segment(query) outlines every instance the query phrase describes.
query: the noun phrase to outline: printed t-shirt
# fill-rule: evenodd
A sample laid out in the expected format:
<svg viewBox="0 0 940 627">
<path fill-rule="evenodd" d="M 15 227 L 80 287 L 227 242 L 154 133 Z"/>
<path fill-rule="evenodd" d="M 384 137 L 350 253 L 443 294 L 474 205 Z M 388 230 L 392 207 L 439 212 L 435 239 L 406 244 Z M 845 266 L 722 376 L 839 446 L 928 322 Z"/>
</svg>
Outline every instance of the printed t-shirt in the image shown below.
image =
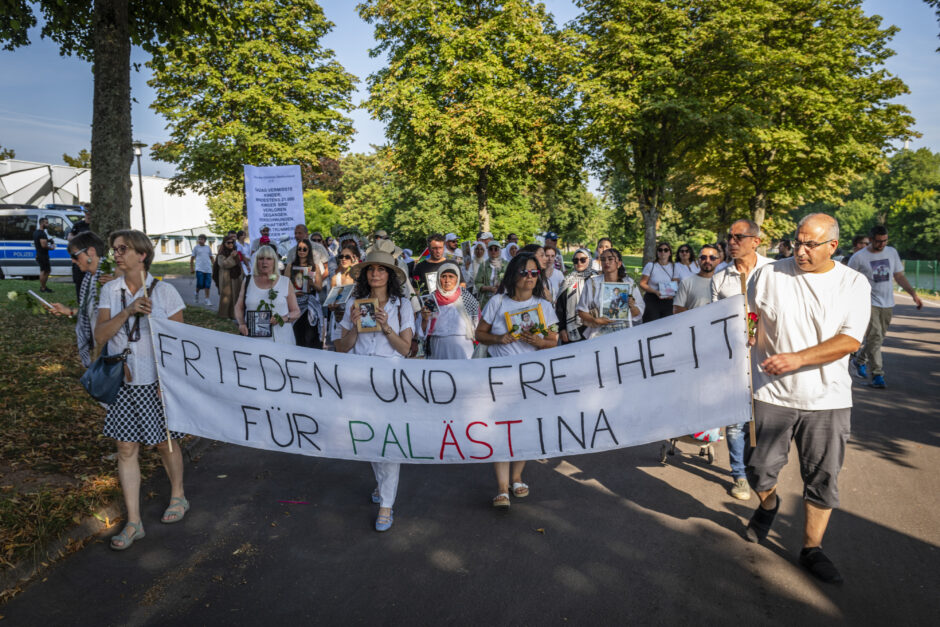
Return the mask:
<svg viewBox="0 0 940 627">
<path fill-rule="evenodd" d="M 882 308 L 891 308 L 895 305 L 893 290 L 893 278 L 895 273 L 903 272 L 904 268 L 896 249 L 886 245 L 883 250 L 876 253 L 870 251 L 868 247 L 859 250 L 849 260 L 848 267 L 859 272 L 868 279 L 871 287 L 871 305 Z"/>
<path fill-rule="evenodd" d="M 493 296 L 484 308 L 482 318 L 491 325 L 490 333 L 496 335 L 502 335 L 508 332 L 504 314 L 541 305 L 545 328 L 558 324 L 558 320 L 551 302 L 534 296 L 524 301 L 517 301 L 504 294 L 498 294 Z M 493 357 L 507 356 L 533 351 L 537 348 L 519 340 L 508 344 L 488 345 L 488 354 Z"/>
<path fill-rule="evenodd" d="M 748 284 L 748 299 L 751 310 L 759 315 L 757 343 L 752 352 L 754 399 L 775 405 L 806 410 L 826 410 L 852 407 L 851 380 L 848 370 L 848 355 L 827 364 L 806 367 L 781 375 L 769 375 L 759 366 L 769 356 L 800 351 L 815 346 L 840 334 L 862 341 L 870 318 L 870 287 L 864 276 L 836 262 L 832 269 L 823 273 L 802 272 L 792 257 L 761 267 Z"/>
</svg>

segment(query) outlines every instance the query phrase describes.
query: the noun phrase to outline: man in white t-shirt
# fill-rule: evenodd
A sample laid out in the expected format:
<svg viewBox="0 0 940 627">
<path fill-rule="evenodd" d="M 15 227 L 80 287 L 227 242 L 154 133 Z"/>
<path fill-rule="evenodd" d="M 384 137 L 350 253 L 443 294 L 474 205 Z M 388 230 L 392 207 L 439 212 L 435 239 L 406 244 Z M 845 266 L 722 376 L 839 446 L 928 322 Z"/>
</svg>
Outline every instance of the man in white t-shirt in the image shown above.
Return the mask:
<svg viewBox="0 0 940 627">
<path fill-rule="evenodd" d="M 791 438 L 796 445 L 802 481 L 805 518 L 800 563 L 823 582 L 842 583 L 841 574 L 820 549 L 832 509 L 839 504 L 838 480 L 849 436 L 852 398 L 847 356 L 857 349 L 868 325 L 870 288 L 862 275 L 831 259 L 838 247 L 839 229 L 835 219 L 825 214 L 810 214 L 801 220 L 794 245 L 794 256 L 760 268 L 748 285 L 748 303 L 758 318 L 752 358 L 757 447 L 747 450 L 747 477 L 762 502 L 747 525 L 746 538 L 753 543 L 766 539 L 780 503 L 776 493 L 777 477 L 787 462 Z"/>
<path fill-rule="evenodd" d="M 706 245 L 701 248 L 698 261 L 699 273 L 689 275 L 681 281 L 677 294 L 674 299 L 673 304 L 674 313 L 679 313 L 708 304 L 712 301 L 711 282 L 720 254 L 717 248 L 712 245 Z"/>
<path fill-rule="evenodd" d="M 191 267 L 191 274 L 195 273 L 196 277 L 196 299 L 198 304 L 199 294 L 200 290 L 204 290 L 205 294 L 204 304 L 211 307 L 210 292 L 212 277 L 212 271 L 213 257 L 211 249 L 206 243 L 207 239 L 205 235 L 202 234 L 197 237 L 197 244 L 193 247 L 190 261 Z"/>
<path fill-rule="evenodd" d="M 871 388 L 886 388 L 881 348 L 892 316 L 894 301 L 892 278 L 911 295 L 918 309 L 922 309 L 923 303 L 905 276 L 903 264 L 895 248 L 887 246 L 888 234 L 886 227 L 879 225 L 872 229 L 869 246 L 856 251 L 849 260 L 848 266 L 864 275 L 871 284 L 871 315 L 864 346 L 855 356 L 854 362 L 859 376 L 867 379 L 869 367 L 872 377 Z"/>
<path fill-rule="evenodd" d="M 714 273 L 711 282 L 711 300 L 715 301 L 742 294 L 742 275 L 749 285 L 756 271 L 765 265 L 773 263 L 771 259 L 762 256 L 756 253 L 761 241 L 760 227 L 752 220 L 742 219 L 733 223 L 727 237 L 729 255 L 731 259 L 725 268 Z M 726 426 L 726 435 L 733 485 L 730 491 L 732 497 L 742 500 L 750 500 L 751 492 L 746 477 L 744 460 L 745 448 L 745 436 L 744 423 Z"/>
</svg>

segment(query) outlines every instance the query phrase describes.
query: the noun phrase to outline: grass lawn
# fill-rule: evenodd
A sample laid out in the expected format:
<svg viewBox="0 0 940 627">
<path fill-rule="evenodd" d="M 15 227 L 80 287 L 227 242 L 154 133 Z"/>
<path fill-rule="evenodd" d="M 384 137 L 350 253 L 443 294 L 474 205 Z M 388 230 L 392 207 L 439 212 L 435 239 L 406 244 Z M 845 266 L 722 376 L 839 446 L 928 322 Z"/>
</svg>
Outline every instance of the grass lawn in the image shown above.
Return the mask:
<svg viewBox="0 0 940 627">
<path fill-rule="evenodd" d="M 0 284 L 0 352 L 6 364 L 0 373 L 0 431 L 4 434 L 0 447 L 0 569 L 8 569 L 24 558 L 35 555 L 45 543 L 57 537 L 85 516 L 92 514 L 119 494 L 115 460 L 107 458 L 115 451 L 114 441 L 101 435 L 106 410 L 88 396 L 77 381 L 84 370 L 78 358 L 73 320 L 34 311 L 27 307 L 26 289 L 38 292 L 38 280 L 2 280 Z M 200 308 L 190 308 L 183 313 L 187 323 L 232 332 L 231 324 Z M 42 295 L 49 301 L 75 305 L 75 290 L 70 278 L 67 282 L 49 280 L 48 286 L 56 293 Z M 159 466 L 159 457 L 154 449 L 141 454 L 142 471 L 146 477 Z M 17 292 L 15 301 L 8 298 L 10 291 Z"/>
<path fill-rule="evenodd" d="M 151 272 L 154 276 L 175 275 L 190 275 L 190 265 L 189 258 L 185 258 L 180 260 L 163 262 L 154 262 L 151 267 Z"/>
</svg>

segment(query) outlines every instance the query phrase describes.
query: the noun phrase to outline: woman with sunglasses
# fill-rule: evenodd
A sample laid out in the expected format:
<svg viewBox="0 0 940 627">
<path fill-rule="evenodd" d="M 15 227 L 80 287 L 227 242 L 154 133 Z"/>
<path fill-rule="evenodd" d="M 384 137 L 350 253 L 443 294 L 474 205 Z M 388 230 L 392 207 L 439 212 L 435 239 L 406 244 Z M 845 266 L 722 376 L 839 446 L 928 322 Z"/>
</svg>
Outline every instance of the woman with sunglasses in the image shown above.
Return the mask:
<svg viewBox="0 0 940 627">
<path fill-rule="evenodd" d="M 249 312 L 256 312 L 260 315 L 264 311 L 270 312 L 270 335 L 258 335 L 276 343 L 295 344 L 295 339 L 291 324 L 300 317 L 293 283 L 286 277 L 277 274 L 278 256 L 274 248 L 269 243 L 259 247 L 253 256 L 251 276 L 242 283 L 235 309 L 236 318 L 240 334 L 247 336 L 252 335 L 252 331 L 249 327 Z"/>
<path fill-rule="evenodd" d="M 643 314 L 643 322 L 650 322 L 673 314 L 673 298 L 678 288 L 679 279 L 675 264 L 672 260 L 672 249 L 668 243 L 660 242 L 656 249 L 657 257 L 655 261 L 648 263 L 644 266 L 639 284 L 640 289 L 645 292 L 644 296 L 645 310 Z"/>
<path fill-rule="evenodd" d="M 559 289 L 555 302 L 555 311 L 560 324 L 560 338 L 562 344 L 572 343 L 585 339 L 584 333 L 587 327 L 583 322 L 577 312 L 577 306 L 582 294 L 585 283 L 589 278 L 597 274 L 592 268 L 590 252 L 585 248 L 578 248 L 572 258 L 572 269 L 565 278 Z"/>
<path fill-rule="evenodd" d="M 215 258 L 213 269 L 213 279 L 217 286 L 220 298 L 217 316 L 231 320 L 235 318 L 235 303 L 242 276 L 241 254 L 237 249 L 235 236 L 228 235 L 223 241 L 218 253 Z"/>
<path fill-rule="evenodd" d="M 111 538 L 110 545 L 113 550 L 124 550 L 145 536 L 140 510 L 140 471 L 138 456 L 141 444 L 157 447 L 170 481 L 170 502 L 161 519 L 162 523 L 175 523 L 181 521 L 190 507 L 183 490 L 183 460 L 178 440 L 183 434 L 168 432 L 159 393 L 156 365 L 149 322 L 151 317 L 183 322 L 184 302 L 170 283 L 155 280 L 148 272 L 154 256 L 153 246 L 148 236 L 137 230 L 120 230 L 112 233 L 109 237 L 116 265 L 123 275 L 102 286 L 94 337 L 97 344 L 107 343 L 108 354 L 116 355 L 129 350 L 124 365 L 124 381 L 115 400 L 108 408 L 103 433 L 117 441 L 118 474 L 127 512 L 127 523 L 121 532 Z"/>
<path fill-rule="evenodd" d="M 486 261 L 480 264 L 474 280 L 475 291 L 481 307 L 484 308 L 488 302 L 497 291 L 503 276 L 505 264 L 501 254 L 501 247 L 498 241 L 494 240 L 489 242 L 487 249 L 488 257 Z"/>
<path fill-rule="evenodd" d="M 676 256 L 677 254 L 676 263 L 677 277 L 680 282 L 687 277 L 699 273 L 699 266 L 696 261 L 691 246 L 687 244 L 683 244 L 677 249 Z"/>
<path fill-rule="evenodd" d="M 341 249 L 336 257 L 337 265 L 337 270 L 330 279 L 330 288 L 355 284 L 355 280 L 351 273 L 352 268 L 360 262 L 360 253 L 358 248 L 355 244 L 347 243 Z M 343 335 L 339 323 L 345 315 L 345 303 L 333 303 L 327 306 L 330 320 L 329 333 L 330 342 L 334 343 Z"/>
<path fill-rule="evenodd" d="M 600 257 L 603 273 L 586 280 L 584 289 L 577 307 L 579 316 L 586 327 L 584 338 L 588 338 L 609 333 L 641 323 L 644 309 L 644 305 L 638 288 L 633 280 L 627 276 L 622 261 L 622 255 L 618 249 L 611 247 L 603 252 Z M 603 287 L 605 283 L 617 283 L 625 285 L 619 291 L 626 299 L 625 305 L 629 310 L 630 318 L 626 320 L 610 319 L 602 309 Z M 614 302 L 613 307 L 620 308 L 622 303 Z"/>
<path fill-rule="evenodd" d="M 529 253 L 520 253 L 510 261 L 498 289 L 498 293 L 486 305 L 476 331 L 476 341 L 488 346 L 488 352 L 491 357 L 500 357 L 550 348 L 557 345 L 557 319 L 551 302 L 539 296 L 545 292 L 541 270 L 535 256 Z M 510 505 L 509 492 L 519 499 L 529 495 L 529 488 L 522 480 L 522 472 L 526 461 L 498 462 L 494 464 L 498 487 L 498 494 L 493 500 L 493 506 L 500 509 L 508 509 Z M 545 329 L 544 335 L 523 330 L 514 335 L 507 325 L 506 315 L 529 309 L 540 309 Z"/>
<path fill-rule="evenodd" d="M 290 267 L 284 267 L 283 274 L 290 278 L 300 314 L 293 327 L 296 345 L 309 348 L 322 349 L 322 342 L 320 328 L 321 307 L 318 295 L 325 277 L 321 271 L 321 265 L 315 261 L 314 250 L 311 240 L 303 239 L 297 243 Z"/>
<path fill-rule="evenodd" d="M 351 274 L 356 281 L 351 299 L 373 298 L 379 302 L 374 315 L 379 332 L 358 333 L 358 323 L 363 315 L 358 307 L 349 306 L 341 323 L 342 335 L 335 345 L 338 352 L 383 358 L 402 359 L 410 352 L 414 328 L 414 314 L 410 301 L 405 295 L 403 286 L 407 280 L 405 273 L 397 264 L 395 256 L 397 250 L 394 244 L 386 239 L 379 239 L 369 250 L 364 260 L 351 269 Z M 393 508 L 396 497 L 401 463 L 395 462 L 373 462 L 372 467 L 378 484 L 372 495 L 372 501 L 380 506 L 375 523 L 375 531 L 386 531 L 393 525 Z"/>
</svg>

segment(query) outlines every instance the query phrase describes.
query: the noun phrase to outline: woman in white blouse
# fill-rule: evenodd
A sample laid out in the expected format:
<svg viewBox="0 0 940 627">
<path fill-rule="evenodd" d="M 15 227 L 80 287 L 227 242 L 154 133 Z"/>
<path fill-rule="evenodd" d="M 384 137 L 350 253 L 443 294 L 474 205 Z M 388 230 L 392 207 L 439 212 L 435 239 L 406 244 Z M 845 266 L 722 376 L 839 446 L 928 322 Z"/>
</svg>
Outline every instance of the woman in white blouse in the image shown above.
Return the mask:
<svg viewBox="0 0 940 627">
<path fill-rule="evenodd" d="M 600 260 L 603 272 L 586 280 L 578 305 L 578 315 L 587 328 L 584 334 L 585 338 L 601 335 L 641 323 L 644 309 L 640 293 L 634 281 L 626 276 L 626 271 L 623 265 L 620 251 L 615 248 L 610 248 L 601 253 Z M 605 283 L 616 283 L 624 285 L 620 293 L 627 294 L 626 303 L 630 313 L 627 319 L 611 319 L 609 310 L 602 310 L 602 302 L 603 287 Z M 614 308 L 619 308 L 619 303 L 614 303 Z"/>
<path fill-rule="evenodd" d="M 156 280 L 148 272 L 154 253 L 151 241 L 144 233 L 134 230 L 121 230 L 110 234 L 109 243 L 113 250 L 115 265 L 122 275 L 103 286 L 99 298 L 98 316 L 94 331 L 95 342 L 100 345 L 107 342 L 108 355 L 116 355 L 128 350 L 124 367 L 124 381 L 115 400 L 108 408 L 103 433 L 117 441 L 118 473 L 127 513 L 127 523 L 121 532 L 111 538 L 110 545 L 113 550 L 126 550 L 136 541 L 145 537 L 140 511 L 140 487 L 141 479 L 138 455 L 141 444 L 157 447 L 170 481 L 171 489 L 170 502 L 161 519 L 162 523 L 173 523 L 181 521 L 190 507 L 183 490 L 183 459 L 178 442 L 170 442 L 183 436 L 168 431 L 159 392 L 157 374 L 149 321 L 150 317 L 182 322 L 183 300 L 170 284 Z"/>
<path fill-rule="evenodd" d="M 539 296 L 544 293 L 543 275 L 536 257 L 530 253 L 520 253 L 509 262 L 497 293 L 486 305 L 476 331 L 476 340 L 489 346 L 489 355 L 494 358 L 550 348 L 558 344 L 557 319 L 551 302 Z M 526 462 L 520 461 L 494 463 L 498 486 L 498 494 L 493 500 L 493 507 L 507 510 L 510 506 L 509 491 L 519 499 L 528 496 L 529 488 L 522 480 L 522 472 Z M 514 333 L 507 323 L 505 314 L 516 314 L 525 309 L 540 309 L 544 322 L 545 334 L 521 329 Z"/>
<path fill-rule="evenodd" d="M 235 311 L 239 332 L 246 336 L 251 334 L 248 324 L 248 312 L 270 311 L 270 338 L 277 343 L 295 345 L 295 338 L 292 326 L 293 321 L 297 320 L 301 313 L 297 303 L 294 287 L 288 277 L 280 276 L 277 272 L 278 257 L 274 249 L 268 245 L 262 245 L 256 252 L 252 261 L 252 272 L 250 277 L 243 282 L 236 304 Z"/>
<path fill-rule="evenodd" d="M 379 302 L 374 315 L 380 332 L 358 333 L 358 323 L 361 317 L 360 307 L 347 306 L 345 316 L 341 322 L 342 336 L 334 343 L 338 352 L 377 357 L 401 359 L 409 353 L 414 332 L 414 315 L 410 301 L 406 298 L 402 287 L 407 279 L 404 272 L 397 266 L 394 255 L 396 251 L 394 244 L 388 240 L 379 240 L 368 252 L 364 260 L 350 271 L 357 282 L 350 300 L 372 298 Z M 393 509 L 399 480 L 400 462 L 373 462 L 372 466 L 378 486 L 372 494 L 372 502 L 381 505 L 375 524 L 376 531 L 386 531 L 393 525 Z"/>
<path fill-rule="evenodd" d="M 678 289 L 678 284 L 680 277 L 675 264 L 672 260 L 672 248 L 667 242 L 661 242 L 657 245 L 656 252 L 657 256 L 655 261 L 648 263 L 644 266 L 639 284 L 640 289 L 645 292 L 644 296 L 645 308 L 643 318 L 643 322 L 650 322 L 673 314 L 673 298 Z"/>
<path fill-rule="evenodd" d="M 698 274 L 700 269 L 694 257 L 694 253 L 690 245 L 686 244 L 681 244 L 676 251 L 676 261 L 677 277 L 680 282 L 687 277 Z"/>
<path fill-rule="evenodd" d="M 457 264 L 445 261 L 437 271 L 437 288 L 431 296 L 434 300 L 433 309 L 426 304 L 421 313 L 421 322 L 417 332 L 419 339 L 430 338 L 429 359 L 468 359 L 472 357 L 474 349 L 474 335 L 479 316 L 479 306 L 475 298 L 459 285 Z"/>
</svg>

